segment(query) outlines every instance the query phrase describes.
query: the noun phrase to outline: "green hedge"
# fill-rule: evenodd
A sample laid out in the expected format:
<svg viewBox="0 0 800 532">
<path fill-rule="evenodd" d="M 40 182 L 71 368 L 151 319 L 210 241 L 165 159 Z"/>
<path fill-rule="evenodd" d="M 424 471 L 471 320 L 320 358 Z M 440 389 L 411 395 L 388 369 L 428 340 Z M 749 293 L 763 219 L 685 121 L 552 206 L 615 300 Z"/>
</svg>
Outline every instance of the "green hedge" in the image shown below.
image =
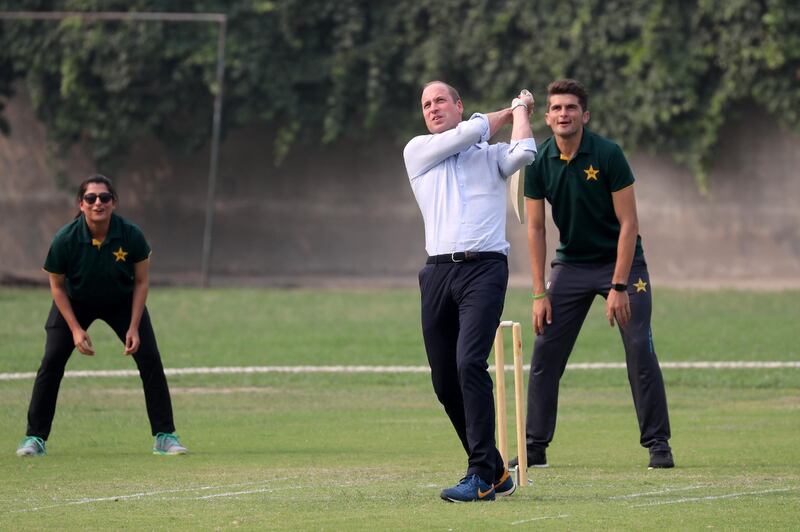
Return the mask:
<svg viewBox="0 0 800 532">
<path fill-rule="evenodd" d="M 418 101 L 420 84 L 434 78 L 447 80 L 460 90 L 468 111 L 500 108 L 523 86 L 538 95 L 540 118 L 547 82 L 564 76 L 579 78 L 591 91 L 592 128 L 619 141 L 626 148 L 668 153 L 694 171 L 701 187 L 726 119 L 747 100 L 796 131 L 800 124 L 800 13 L 795 0 L 537 0 L 440 0 L 436 2 L 344 0 L 260 0 L 179 2 L 166 0 L 100 1 L 97 0 L 5 2 L 5 10 L 114 10 L 224 12 L 229 16 L 224 118 L 225 131 L 247 123 L 268 122 L 278 131 L 273 150 L 279 162 L 297 141 L 330 142 L 345 135 L 357 138 L 381 136 L 403 139 L 423 130 Z M 73 19 L 60 22 L 0 22 L 0 106 L 11 94 L 12 82 L 23 78 L 37 112 L 55 143 L 63 147 L 85 139 L 100 162 L 111 163 L 139 136 L 154 135 L 173 146 L 194 149 L 208 141 L 215 76 L 217 27 L 213 24 L 86 22 Z"/>
</svg>

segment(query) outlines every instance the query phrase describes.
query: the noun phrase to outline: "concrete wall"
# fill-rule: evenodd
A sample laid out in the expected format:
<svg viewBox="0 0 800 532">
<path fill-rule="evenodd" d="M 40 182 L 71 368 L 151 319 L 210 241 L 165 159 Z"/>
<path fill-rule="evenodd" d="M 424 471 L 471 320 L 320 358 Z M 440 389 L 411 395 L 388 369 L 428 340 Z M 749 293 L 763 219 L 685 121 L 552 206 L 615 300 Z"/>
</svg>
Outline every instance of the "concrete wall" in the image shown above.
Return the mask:
<svg viewBox="0 0 800 532">
<path fill-rule="evenodd" d="M 404 171 L 401 145 L 381 139 L 366 144 L 346 142 L 324 147 L 307 146 L 296 149 L 281 167 L 273 167 L 269 130 L 255 126 L 231 133 L 223 144 L 213 233 L 212 284 L 258 283 L 292 285 L 327 282 L 350 284 L 413 284 L 425 256 L 423 226 Z M 710 197 L 701 196 L 688 172 L 665 158 L 633 154 L 630 159 L 635 173 L 641 231 L 653 280 L 683 285 L 800 286 L 800 137 L 787 133 L 762 113 L 753 113 L 753 119 L 727 126 L 710 179 Z M 40 267 L 54 232 L 74 215 L 74 185 L 96 169 L 78 148 L 65 161 L 48 158 L 44 130 L 33 115 L 27 98 L 22 93 L 6 108 L 13 135 L 0 140 L 0 275 L 7 279 L 43 279 Z M 189 155 L 173 154 L 154 142 L 143 142 L 134 146 L 121 172 L 113 176 L 122 198 L 118 212 L 142 226 L 154 250 L 152 271 L 155 280 L 194 284 L 199 278 L 208 168 L 208 151 Z M 509 216 L 508 237 L 512 244 L 511 267 L 513 284 L 529 285 L 525 230 Z M 69 187 L 59 189 L 52 176 L 60 168 L 68 174 Z M 555 245 L 557 231 L 551 226 L 548 233 L 551 250 Z"/>
</svg>

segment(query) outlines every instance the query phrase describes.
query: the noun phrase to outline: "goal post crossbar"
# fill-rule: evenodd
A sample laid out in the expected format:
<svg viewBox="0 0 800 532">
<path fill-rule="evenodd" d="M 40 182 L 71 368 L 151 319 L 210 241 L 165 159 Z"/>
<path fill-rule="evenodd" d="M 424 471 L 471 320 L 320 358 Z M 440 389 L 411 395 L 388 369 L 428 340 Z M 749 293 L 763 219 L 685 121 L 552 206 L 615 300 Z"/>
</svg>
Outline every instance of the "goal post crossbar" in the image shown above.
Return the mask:
<svg viewBox="0 0 800 532">
<path fill-rule="evenodd" d="M 15 20 L 61 20 L 69 18 L 77 18 L 89 21 L 159 21 L 182 22 L 209 22 L 224 23 L 228 20 L 226 14 L 214 13 L 140 12 L 84 12 L 76 11 L 54 12 L 19 11 L 17 12 L 0 12 L 0 19 Z"/>
<path fill-rule="evenodd" d="M 0 12 L 0 20 L 30 20 L 57 21 L 73 18 L 88 21 L 198 22 L 219 24 L 217 48 L 216 82 L 217 86 L 214 97 L 211 148 L 207 197 L 202 245 L 201 266 L 201 284 L 204 288 L 209 285 L 210 262 L 212 245 L 212 232 L 214 213 L 214 208 L 219 161 L 219 151 L 225 66 L 225 48 L 227 25 L 227 15 L 220 13 L 125 12 L 82 12 L 74 11 L 52 12 L 20 11 L 12 12 Z"/>
</svg>

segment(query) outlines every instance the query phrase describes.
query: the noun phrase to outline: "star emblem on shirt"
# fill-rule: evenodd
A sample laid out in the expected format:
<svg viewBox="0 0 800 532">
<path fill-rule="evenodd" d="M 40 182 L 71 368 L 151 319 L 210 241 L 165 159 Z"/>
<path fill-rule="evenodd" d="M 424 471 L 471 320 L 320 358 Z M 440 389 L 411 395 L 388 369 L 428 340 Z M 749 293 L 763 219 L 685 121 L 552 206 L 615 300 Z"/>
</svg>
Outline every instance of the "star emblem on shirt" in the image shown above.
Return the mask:
<svg viewBox="0 0 800 532">
<path fill-rule="evenodd" d="M 646 288 L 648 283 L 643 281 L 640 277 L 637 283 L 633 283 L 636 288 L 637 293 L 640 292 L 647 292 Z"/>
<path fill-rule="evenodd" d="M 115 262 L 123 261 L 124 262 L 128 253 L 128 252 L 124 251 L 121 246 L 120 246 L 118 250 L 112 253 L 115 256 L 116 260 Z"/>
<path fill-rule="evenodd" d="M 597 176 L 599 172 L 599 169 L 594 169 L 592 165 L 590 164 L 589 168 L 584 170 L 586 174 L 586 179 L 587 181 L 592 180 L 597 181 Z"/>
</svg>

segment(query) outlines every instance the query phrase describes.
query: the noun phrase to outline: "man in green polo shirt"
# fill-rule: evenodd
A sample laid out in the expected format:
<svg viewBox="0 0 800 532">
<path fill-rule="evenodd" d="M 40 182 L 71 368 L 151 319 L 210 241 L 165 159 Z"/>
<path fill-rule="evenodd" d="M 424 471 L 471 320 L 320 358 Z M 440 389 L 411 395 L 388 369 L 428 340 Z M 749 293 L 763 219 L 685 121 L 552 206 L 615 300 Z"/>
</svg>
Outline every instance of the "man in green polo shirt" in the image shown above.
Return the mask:
<svg viewBox="0 0 800 532">
<path fill-rule="evenodd" d="M 135 225 L 113 213 L 117 203 L 117 195 L 111 182 L 105 176 L 95 175 L 84 181 L 78 189 L 79 215 L 55 234 L 43 268 L 48 273 L 53 303 L 45 328 L 47 335 L 45 353 L 36 377 L 28 413 L 28 425 L 25 437 L 17 450 L 17 456 L 43 456 L 54 416 L 58 392 L 67 361 L 76 347 L 82 354 L 91 356 L 95 354 L 87 329 L 97 318 L 107 322 L 124 344 L 123 354 L 134 357 L 143 385 L 147 412 L 155 442 L 152 452 L 165 455 L 185 454 L 187 450 L 175 435 L 170 395 L 149 315 L 145 306 L 148 289 L 150 249 L 141 230 Z"/>
<path fill-rule="evenodd" d="M 547 467 L 546 451 L 555 431 L 559 382 L 583 322 L 595 297 L 599 295 L 606 299 L 606 316 L 611 327 L 617 324 L 624 344 L 628 374 L 641 435 L 640 442 L 650 453 L 649 468 L 672 468 L 674 463 L 669 443 L 670 433 L 666 396 L 661 372 L 653 344 L 651 328 L 651 285 L 639 235 L 632 172 L 619 145 L 586 129 L 589 120 L 588 93 L 576 80 L 564 79 L 549 84 L 545 120 L 554 135 L 540 145 L 540 156 L 526 169 L 525 184 L 529 250 L 533 283 L 533 325 L 536 335 L 530 376 L 526 430 L 528 465 Z M 547 286 L 544 281 L 546 250 L 544 199 L 551 203 L 553 219 L 559 231 L 560 241 Z"/>
</svg>

